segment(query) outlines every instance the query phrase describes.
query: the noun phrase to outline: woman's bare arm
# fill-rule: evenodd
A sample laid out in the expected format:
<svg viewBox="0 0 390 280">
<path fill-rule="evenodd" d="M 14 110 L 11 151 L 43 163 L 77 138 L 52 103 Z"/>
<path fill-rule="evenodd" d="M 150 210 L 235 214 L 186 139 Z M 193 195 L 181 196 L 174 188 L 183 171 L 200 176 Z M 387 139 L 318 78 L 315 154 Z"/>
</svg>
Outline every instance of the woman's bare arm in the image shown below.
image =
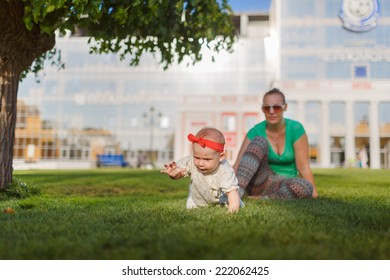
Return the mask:
<svg viewBox="0 0 390 280">
<path fill-rule="evenodd" d="M 308 138 L 306 134 L 303 134 L 294 144 L 295 160 L 297 168 L 298 171 L 301 177 L 309 181 L 313 186 L 313 192 L 312 197 L 317 198 L 318 194 L 316 188 L 313 174 L 310 166 L 309 155 L 309 145 Z"/>
<path fill-rule="evenodd" d="M 250 141 L 247 136 L 246 136 L 242 144 L 238 154 L 235 162 L 233 166 L 234 171 L 237 172 L 238 167 L 241 160 L 243 154 L 247 148 L 250 142 Z"/>
</svg>

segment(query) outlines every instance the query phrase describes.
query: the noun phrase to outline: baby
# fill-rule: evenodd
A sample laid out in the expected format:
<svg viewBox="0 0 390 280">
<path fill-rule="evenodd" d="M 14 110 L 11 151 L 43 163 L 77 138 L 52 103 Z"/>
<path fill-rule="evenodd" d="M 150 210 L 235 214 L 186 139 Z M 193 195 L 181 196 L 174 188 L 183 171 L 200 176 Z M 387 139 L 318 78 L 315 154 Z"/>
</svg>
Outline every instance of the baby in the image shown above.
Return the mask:
<svg viewBox="0 0 390 280">
<path fill-rule="evenodd" d="M 243 205 L 242 201 L 240 200 L 238 182 L 233 169 L 225 158 L 224 147 L 225 139 L 221 131 L 210 127 L 205 127 L 198 132 L 195 136 L 189 133 L 188 139 L 192 143 L 192 156 L 187 156 L 177 161 L 164 165 L 165 169 L 160 171 L 167 174 L 174 180 L 189 176 L 191 177 L 186 208 L 189 209 L 215 204 L 227 205 L 229 212 L 237 212 Z"/>
</svg>

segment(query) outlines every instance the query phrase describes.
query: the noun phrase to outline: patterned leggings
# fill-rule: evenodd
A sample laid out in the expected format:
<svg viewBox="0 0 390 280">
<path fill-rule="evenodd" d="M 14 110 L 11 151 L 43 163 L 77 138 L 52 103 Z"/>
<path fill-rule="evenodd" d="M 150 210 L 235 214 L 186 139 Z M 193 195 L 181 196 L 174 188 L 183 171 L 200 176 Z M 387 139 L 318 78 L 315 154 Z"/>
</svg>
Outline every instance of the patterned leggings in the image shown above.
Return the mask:
<svg viewBox="0 0 390 280">
<path fill-rule="evenodd" d="M 268 162 L 268 144 L 266 139 L 262 137 L 255 137 L 250 143 L 243 155 L 237 170 L 237 176 L 240 187 L 246 191 L 249 196 L 273 199 L 290 199 L 312 197 L 313 188 L 312 184 L 308 181 L 302 178 L 297 177 L 293 178 L 287 178 L 277 174 L 270 169 Z"/>
</svg>

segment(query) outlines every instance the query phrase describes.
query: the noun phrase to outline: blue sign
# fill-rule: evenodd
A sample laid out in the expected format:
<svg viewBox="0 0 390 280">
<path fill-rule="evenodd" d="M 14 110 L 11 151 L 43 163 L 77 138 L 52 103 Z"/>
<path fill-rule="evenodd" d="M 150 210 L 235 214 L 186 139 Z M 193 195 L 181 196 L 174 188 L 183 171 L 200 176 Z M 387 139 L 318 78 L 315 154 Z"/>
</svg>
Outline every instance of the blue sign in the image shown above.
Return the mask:
<svg viewBox="0 0 390 280">
<path fill-rule="evenodd" d="M 354 69 L 355 78 L 367 78 L 367 66 L 355 66 Z"/>
</svg>

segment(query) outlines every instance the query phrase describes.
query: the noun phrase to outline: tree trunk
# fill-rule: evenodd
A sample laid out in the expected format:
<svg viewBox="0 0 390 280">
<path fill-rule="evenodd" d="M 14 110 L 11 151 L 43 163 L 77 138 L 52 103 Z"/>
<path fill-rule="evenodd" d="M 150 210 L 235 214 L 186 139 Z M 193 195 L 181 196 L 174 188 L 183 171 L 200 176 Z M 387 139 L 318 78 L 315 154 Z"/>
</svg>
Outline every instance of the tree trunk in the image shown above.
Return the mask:
<svg viewBox="0 0 390 280">
<path fill-rule="evenodd" d="M 13 158 L 13 149 L 17 109 L 17 96 L 19 79 L 21 72 L 31 66 L 34 60 L 39 57 L 47 51 L 53 48 L 55 43 L 55 38 L 54 34 L 50 35 L 44 34 L 40 31 L 39 25 L 35 25 L 32 30 L 28 30 L 25 25 L 23 20 L 25 7 L 23 1 L 17 0 L 10 0 L 8 1 L 0 0 L 0 190 L 8 186 L 12 181 L 13 170 L 12 166 Z"/>
<path fill-rule="evenodd" d="M 2 69 L 0 77 L 0 188 L 4 188 L 8 184 L 12 182 L 12 177 L 13 149 L 15 132 L 17 96 L 19 77 L 19 73 L 13 73 L 12 69 Z M 3 67 L 6 68 L 13 68 L 11 67 Z"/>
</svg>

